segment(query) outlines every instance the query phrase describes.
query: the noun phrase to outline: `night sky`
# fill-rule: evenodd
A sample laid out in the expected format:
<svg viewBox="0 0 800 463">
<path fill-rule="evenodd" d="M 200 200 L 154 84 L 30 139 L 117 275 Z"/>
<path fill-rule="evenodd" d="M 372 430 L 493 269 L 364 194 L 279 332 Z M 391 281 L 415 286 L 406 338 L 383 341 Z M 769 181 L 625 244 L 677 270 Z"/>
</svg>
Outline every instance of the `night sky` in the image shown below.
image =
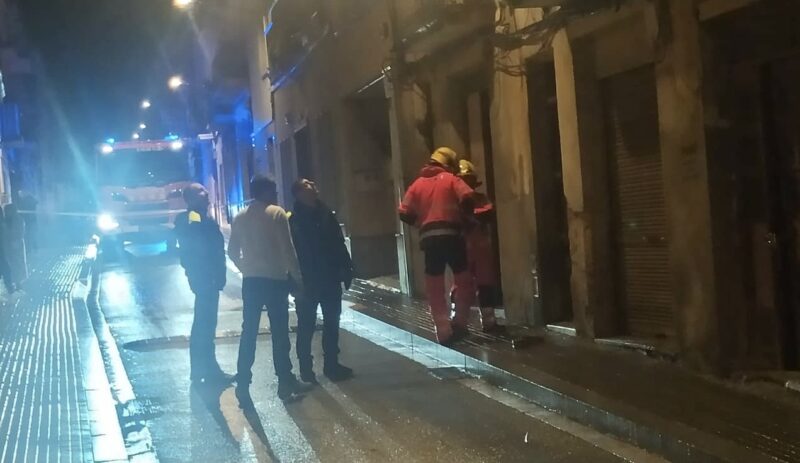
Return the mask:
<svg viewBox="0 0 800 463">
<path fill-rule="evenodd" d="M 55 99 L 48 102 L 62 107 L 69 131 L 52 134 L 58 137 L 73 136 L 84 151 L 110 135 L 122 140 L 129 137 L 144 117 L 154 132 L 163 130 L 158 123 L 158 105 L 170 104 L 165 85 L 168 75 L 184 72 L 182 52 L 190 35 L 186 13 L 174 10 L 171 0 L 19 0 L 27 32 L 44 58 L 47 81 L 42 83 L 52 89 Z M 155 108 L 144 116 L 139 109 L 140 101 L 145 97 L 151 98 Z M 162 137 L 162 133 L 144 134 L 149 138 Z"/>
</svg>

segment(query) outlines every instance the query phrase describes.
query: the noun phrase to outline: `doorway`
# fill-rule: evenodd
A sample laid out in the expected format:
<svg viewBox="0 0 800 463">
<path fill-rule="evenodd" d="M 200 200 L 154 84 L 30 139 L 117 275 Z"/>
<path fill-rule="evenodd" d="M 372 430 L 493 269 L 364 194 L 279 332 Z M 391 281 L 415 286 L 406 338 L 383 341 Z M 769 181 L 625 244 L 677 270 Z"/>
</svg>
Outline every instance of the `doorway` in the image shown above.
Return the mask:
<svg viewBox="0 0 800 463">
<path fill-rule="evenodd" d="M 654 66 L 649 65 L 603 79 L 600 83 L 603 103 L 607 149 L 609 164 L 610 197 L 612 216 L 612 246 L 616 257 L 615 278 L 616 302 L 621 306 L 626 334 L 638 338 L 674 338 L 676 331 L 669 264 L 669 248 L 667 236 L 667 219 L 661 162 L 658 106 Z"/>
<path fill-rule="evenodd" d="M 566 201 L 564 194 L 561 147 L 554 63 L 550 61 L 540 62 L 534 61 L 528 64 L 528 75 L 536 77 L 528 80 L 528 94 L 534 182 L 534 193 L 536 213 L 539 277 L 544 323 L 549 324 L 572 323 L 573 317 L 570 281 L 571 275 L 571 262 Z"/>
<path fill-rule="evenodd" d="M 750 370 L 800 369 L 800 296 L 797 283 L 800 276 L 800 107 L 800 49 L 796 40 L 797 20 L 800 16 L 800 5 L 790 2 L 768 3 L 764 5 L 755 5 L 720 16 L 704 24 L 706 68 L 709 75 L 706 95 L 719 110 L 716 123 L 707 129 L 712 172 L 716 172 L 717 221 L 722 225 L 720 236 L 725 237 L 723 253 L 726 257 L 722 275 L 724 292 L 734 294 L 719 308 L 725 323 L 722 333 L 730 351 L 735 353 L 735 367 Z M 741 47 L 742 42 L 753 46 Z"/>
<path fill-rule="evenodd" d="M 348 170 L 346 178 L 350 179 L 346 188 L 349 199 L 348 228 L 354 265 L 358 277 L 394 291 L 401 290 L 397 234 L 397 218 L 392 170 L 392 153 L 389 102 L 385 93 L 383 81 L 379 79 L 347 98 L 346 111 L 347 150 L 344 154 L 346 161 L 343 168 Z"/>
<path fill-rule="evenodd" d="M 783 367 L 795 369 L 800 365 L 800 293 L 797 282 L 800 275 L 800 250 L 798 239 L 800 228 L 800 134 L 798 130 L 800 124 L 800 55 L 761 65 L 761 87 L 763 123 L 764 165 L 766 183 L 768 222 L 769 228 L 764 238 L 771 255 L 771 272 L 774 287 L 773 294 L 778 322 Z"/>
</svg>

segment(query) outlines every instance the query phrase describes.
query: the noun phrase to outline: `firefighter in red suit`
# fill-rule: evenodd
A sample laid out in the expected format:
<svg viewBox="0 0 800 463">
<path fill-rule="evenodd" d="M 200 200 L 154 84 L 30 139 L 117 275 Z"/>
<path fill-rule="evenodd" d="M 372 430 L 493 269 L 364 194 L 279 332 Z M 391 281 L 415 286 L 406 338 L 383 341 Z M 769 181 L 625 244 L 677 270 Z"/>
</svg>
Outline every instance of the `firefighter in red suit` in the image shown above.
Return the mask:
<svg viewBox="0 0 800 463">
<path fill-rule="evenodd" d="M 433 153 L 429 162 L 407 191 L 399 209 L 401 220 L 420 229 L 421 247 L 425 255 L 426 292 L 438 342 L 444 345 L 448 345 L 466 336 L 469 316 L 475 292 L 468 266 L 466 244 L 463 233 L 466 223 L 465 217 L 473 211 L 473 190 L 455 174 L 458 170 L 458 156 L 451 148 L 439 148 Z M 456 312 L 452 322 L 446 296 L 445 273 L 447 265 L 452 270 L 456 286 L 465 290 L 459 290 L 456 296 Z"/>
<path fill-rule="evenodd" d="M 494 206 L 486 195 L 476 191 L 473 196 L 474 204 L 474 210 L 469 224 L 464 231 L 468 256 L 468 266 L 478 293 L 482 327 L 484 332 L 492 332 L 498 328 L 495 316 L 495 309 L 500 303 L 498 276 L 496 268 L 494 250 L 492 243 L 491 225 L 494 221 L 495 213 Z M 481 186 L 473 164 L 466 160 L 461 160 L 459 164 L 459 177 L 471 188 L 476 189 Z M 455 291 L 460 288 L 456 285 Z"/>
</svg>

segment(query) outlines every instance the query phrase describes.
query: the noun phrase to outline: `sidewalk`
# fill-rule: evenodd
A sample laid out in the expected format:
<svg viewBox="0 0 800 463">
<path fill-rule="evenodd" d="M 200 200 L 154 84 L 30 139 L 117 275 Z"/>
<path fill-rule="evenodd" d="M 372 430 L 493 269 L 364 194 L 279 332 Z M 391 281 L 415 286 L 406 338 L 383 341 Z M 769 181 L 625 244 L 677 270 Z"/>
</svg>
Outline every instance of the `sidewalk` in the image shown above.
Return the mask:
<svg viewBox="0 0 800 463">
<path fill-rule="evenodd" d="M 62 251 L 45 250 L 30 260 L 31 275 L 25 286 L 25 294 L 17 300 L 10 300 L 0 307 L 0 461 L 69 461 L 73 462 L 114 461 L 128 461 L 108 389 L 108 384 L 89 316 L 81 296 L 79 279 L 84 261 L 84 249 L 73 248 Z"/>
<path fill-rule="evenodd" d="M 489 336 L 480 333 L 476 323 L 469 340 L 458 345 L 457 352 L 428 346 L 432 354 L 462 362 L 467 369 L 488 377 L 509 390 L 569 418 L 631 442 L 675 461 L 767 461 L 800 462 L 800 399 L 782 391 L 764 396 L 734 385 L 696 375 L 676 364 L 562 335 L 548 333 L 529 346 L 514 350 L 509 338 Z M 419 347 L 434 339 L 432 323 L 422 302 L 363 284 L 356 284 L 347 297 L 352 303 L 352 313 L 366 324 L 368 317 L 418 336 L 416 342 Z"/>
<path fill-rule="evenodd" d="M 800 462 L 800 396 L 780 388 L 770 389 L 767 393 L 695 374 L 675 363 L 654 359 L 638 353 L 566 335 L 548 332 L 534 338 L 487 335 L 481 332 L 476 313 L 471 322 L 471 337 L 453 350 L 436 345 L 434 328 L 424 302 L 362 282 L 356 282 L 346 296 L 342 325 L 344 329 L 367 329 L 444 363 L 457 366 L 478 375 L 542 407 L 674 461 L 699 462 Z"/>
</svg>

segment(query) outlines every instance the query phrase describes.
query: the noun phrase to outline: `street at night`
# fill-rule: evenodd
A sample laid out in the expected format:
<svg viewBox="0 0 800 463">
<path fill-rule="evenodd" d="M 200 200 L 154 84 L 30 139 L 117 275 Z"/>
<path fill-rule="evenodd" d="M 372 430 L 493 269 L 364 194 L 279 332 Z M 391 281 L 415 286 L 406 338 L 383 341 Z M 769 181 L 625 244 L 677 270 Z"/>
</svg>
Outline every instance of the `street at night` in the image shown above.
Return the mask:
<svg viewBox="0 0 800 463">
<path fill-rule="evenodd" d="M 435 462 L 800 463 L 800 17 L 800 2 L 792 0 L 0 0 L 0 463 Z"/>
<path fill-rule="evenodd" d="M 277 398 L 269 351 L 269 333 L 261 334 L 252 393 L 257 409 L 253 414 L 240 410 L 233 388 L 190 387 L 187 336 L 191 322 L 192 297 L 182 271 L 173 259 L 148 255 L 130 258 L 128 266 L 107 269 L 101 276 L 100 305 L 116 341 L 137 400 L 146 405 L 147 423 L 160 461 L 332 461 L 375 462 L 386 461 L 540 461 L 544 462 L 625 461 L 614 453 L 643 456 L 619 442 L 604 450 L 593 445 L 594 432 L 563 430 L 547 423 L 549 413 L 534 406 L 503 405 L 503 391 L 462 374 L 454 376 L 445 370 L 459 368 L 430 358 L 417 358 L 409 347 L 384 341 L 387 346 L 378 345 L 369 338 L 380 340 L 380 335 L 352 334 L 346 322 L 342 342 L 342 356 L 358 373 L 353 380 L 337 384 L 326 381 L 298 402 L 284 405 Z M 221 301 L 217 352 L 224 370 L 234 371 L 241 320 L 240 282 L 233 275 Z M 638 461 L 660 461 L 652 456 Z M 153 252 L 153 248 L 136 250 L 140 252 Z M 437 372 L 444 370 L 444 377 L 437 377 Z"/>
</svg>

